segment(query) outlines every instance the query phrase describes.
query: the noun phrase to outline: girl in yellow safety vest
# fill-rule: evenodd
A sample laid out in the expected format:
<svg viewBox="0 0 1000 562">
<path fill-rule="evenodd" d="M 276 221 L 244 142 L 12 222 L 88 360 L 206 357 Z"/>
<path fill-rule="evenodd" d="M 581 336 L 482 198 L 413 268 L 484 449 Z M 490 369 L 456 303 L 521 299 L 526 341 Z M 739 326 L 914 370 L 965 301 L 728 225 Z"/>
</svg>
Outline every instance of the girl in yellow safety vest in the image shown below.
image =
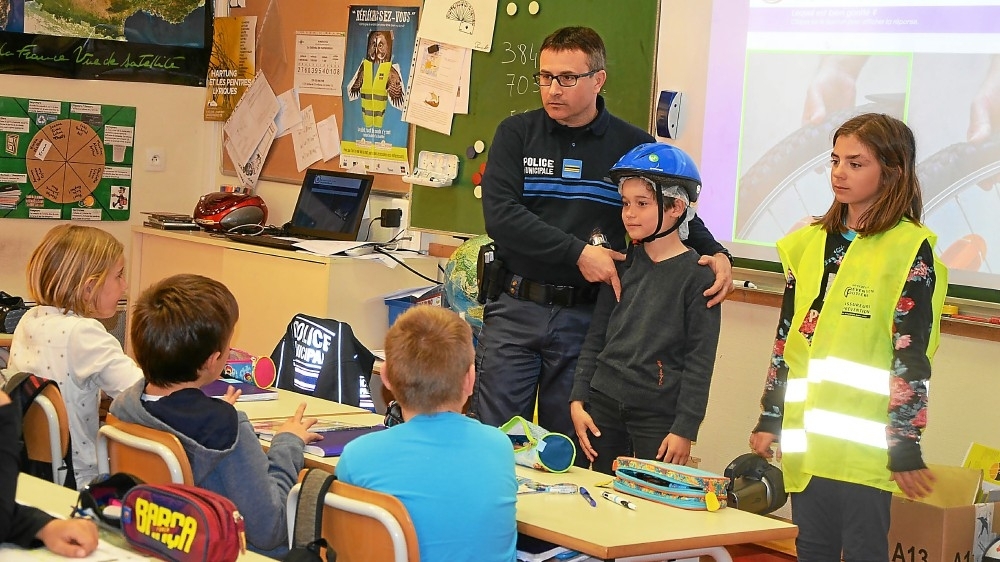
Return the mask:
<svg viewBox="0 0 1000 562">
<path fill-rule="evenodd" d="M 922 207 L 921 191 L 915 172 L 915 141 L 911 130 L 901 120 L 882 114 L 863 114 L 850 119 L 835 132 L 830 163 L 834 201 L 824 216 L 777 241 L 786 281 L 782 309 L 761 403 L 762 414 L 750 437 L 750 449 L 769 459 L 771 444 L 780 439 L 780 454 L 786 490 L 791 492 L 793 522 L 798 525 L 797 554 L 800 560 L 887 560 L 891 492 L 900 490 L 913 499 L 927 495 L 935 479 L 922 460 L 920 440 L 926 421 L 930 363 L 938 344 L 941 307 L 947 287 L 947 271 L 932 252 L 937 237 L 920 222 Z"/>
</svg>

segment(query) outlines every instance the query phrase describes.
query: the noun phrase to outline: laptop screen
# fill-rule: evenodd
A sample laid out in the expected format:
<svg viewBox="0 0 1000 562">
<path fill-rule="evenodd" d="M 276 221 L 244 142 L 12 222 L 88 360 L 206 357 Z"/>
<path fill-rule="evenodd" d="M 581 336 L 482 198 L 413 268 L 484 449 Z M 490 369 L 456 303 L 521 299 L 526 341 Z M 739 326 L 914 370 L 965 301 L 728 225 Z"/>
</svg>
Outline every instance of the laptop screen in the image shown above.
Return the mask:
<svg viewBox="0 0 1000 562">
<path fill-rule="evenodd" d="M 334 240 L 355 241 L 359 231 L 373 182 L 374 176 L 335 171 L 308 169 L 305 175 L 298 199 L 291 220 L 286 229 L 289 236 L 302 236 Z"/>
</svg>

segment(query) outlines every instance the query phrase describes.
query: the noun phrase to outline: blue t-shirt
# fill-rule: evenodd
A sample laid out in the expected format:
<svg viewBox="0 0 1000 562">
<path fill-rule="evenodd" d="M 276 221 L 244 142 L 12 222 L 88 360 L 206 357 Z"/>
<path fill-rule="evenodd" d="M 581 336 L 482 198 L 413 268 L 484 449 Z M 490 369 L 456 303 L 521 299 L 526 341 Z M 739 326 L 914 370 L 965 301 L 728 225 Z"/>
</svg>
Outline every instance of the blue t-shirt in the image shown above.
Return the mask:
<svg viewBox="0 0 1000 562">
<path fill-rule="evenodd" d="M 336 467 L 337 478 L 347 483 L 393 495 L 402 501 L 415 525 L 421 558 L 429 562 L 459 560 L 496 561 L 515 561 L 516 527 L 516 482 L 513 449 L 509 439 L 500 430 L 456 413 L 438 413 L 417 416 L 388 430 L 362 436 L 347 445 Z"/>
</svg>

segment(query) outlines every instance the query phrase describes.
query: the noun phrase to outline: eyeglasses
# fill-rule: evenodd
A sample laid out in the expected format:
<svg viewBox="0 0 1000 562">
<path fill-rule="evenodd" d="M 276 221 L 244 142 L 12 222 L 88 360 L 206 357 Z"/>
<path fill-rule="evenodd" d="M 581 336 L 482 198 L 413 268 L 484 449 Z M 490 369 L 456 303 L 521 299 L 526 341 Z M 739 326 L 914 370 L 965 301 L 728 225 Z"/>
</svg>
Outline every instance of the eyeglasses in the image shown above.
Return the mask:
<svg viewBox="0 0 1000 562">
<path fill-rule="evenodd" d="M 592 76 L 604 69 L 597 69 L 583 74 L 564 74 L 554 75 L 546 73 L 533 73 L 534 82 L 539 86 L 544 87 L 550 87 L 554 79 L 562 87 L 572 87 L 577 85 L 579 79 Z"/>
</svg>

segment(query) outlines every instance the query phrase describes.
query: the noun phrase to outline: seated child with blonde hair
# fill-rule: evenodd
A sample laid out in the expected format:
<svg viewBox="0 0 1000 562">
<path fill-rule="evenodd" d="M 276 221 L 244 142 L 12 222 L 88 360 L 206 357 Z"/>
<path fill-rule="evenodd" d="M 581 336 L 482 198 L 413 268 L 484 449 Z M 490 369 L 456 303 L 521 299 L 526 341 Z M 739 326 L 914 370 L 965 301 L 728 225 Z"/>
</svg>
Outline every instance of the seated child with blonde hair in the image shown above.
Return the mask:
<svg viewBox="0 0 1000 562">
<path fill-rule="evenodd" d="M 27 311 L 18 323 L 13 336 L 8 372 L 28 372 L 58 383 L 68 413 L 74 474 L 66 474 L 66 486 L 83 487 L 97 476 L 96 438 L 99 426 L 99 403 L 102 390 L 112 397 L 142 378 L 142 371 L 123 351 L 120 342 L 98 321 L 117 315 L 119 301 L 127 290 L 123 245 L 108 232 L 94 227 L 69 224 L 51 228 L 31 256 L 26 270 L 30 296 L 38 305 Z"/>
</svg>

